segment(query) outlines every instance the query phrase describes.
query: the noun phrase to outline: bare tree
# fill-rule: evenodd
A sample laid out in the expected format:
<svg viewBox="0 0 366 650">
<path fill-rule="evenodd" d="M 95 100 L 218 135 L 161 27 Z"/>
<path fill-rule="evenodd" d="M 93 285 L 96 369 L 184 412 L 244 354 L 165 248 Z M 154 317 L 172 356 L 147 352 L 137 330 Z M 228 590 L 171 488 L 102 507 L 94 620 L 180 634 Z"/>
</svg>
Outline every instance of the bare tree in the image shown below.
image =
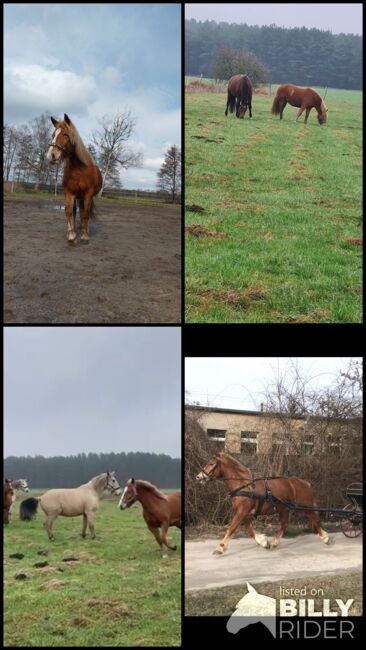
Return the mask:
<svg viewBox="0 0 366 650">
<path fill-rule="evenodd" d="M 124 113 L 119 113 L 112 117 L 104 116 L 101 121 L 101 129 L 93 134 L 93 142 L 99 152 L 98 161 L 101 167 L 103 183 L 99 196 L 101 196 L 108 178 L 115 174 L 118 167 L 125 169 L 134 166 L 142 166 L 142 153 L 132 150 L 128 144 L 135 127 L 135 121 L 128 110 Z"/>
<path fill-rule="evenodd" d="M 181 188 L 181 151 L 175 144 L 166 152 L 165 159 L 158 173 L 158 188 L 162 191 L 167 192 L 171 195 L 173 203 L 180 194 Z"/>
<path fill-rule="evenodd" d="M 15 155 L 18 147 L 19 143 L 18 133 L 16 128 L 10 125 L 4 125 L 3 135 L 4 139 L 3 160 L 3 179 L 8 181 L 13 167 Z"/>
</svg>

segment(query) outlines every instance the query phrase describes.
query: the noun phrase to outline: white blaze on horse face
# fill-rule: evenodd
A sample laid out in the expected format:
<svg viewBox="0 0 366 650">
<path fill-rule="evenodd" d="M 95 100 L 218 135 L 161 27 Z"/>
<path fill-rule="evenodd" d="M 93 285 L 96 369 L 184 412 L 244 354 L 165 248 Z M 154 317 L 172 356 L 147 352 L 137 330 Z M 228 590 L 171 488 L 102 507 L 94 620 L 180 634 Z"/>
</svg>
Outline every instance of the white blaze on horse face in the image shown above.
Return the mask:
<svg viewBox="0 0 366 650">
<path fill-rule="evenodd" d="M 52 145 L 55 144 L 58 136 L 61 131 L 60 127 L 59 129 L 57 129 L 54 135 L 54 137 L 47 153 L 46 159 L 50 162 L 56 162 L 60 160 L 61 155 L 61 151 L 57 149 L 56 152 Z"/>
<path fill-rule="evenodd" d="M 199 482 L 204 482 L 209 481 L 209 477 L 201 471 L 196 477 L 196 480 Z"/>
<path fill-rule="evenodd" d="M 120 509 L 124 509 L 127 507 L 127 503 L 123 501 L 126 493 L 128 489 L 129 488 L 125 487 L 120 500 L 118 506 Z"/>
</svg>

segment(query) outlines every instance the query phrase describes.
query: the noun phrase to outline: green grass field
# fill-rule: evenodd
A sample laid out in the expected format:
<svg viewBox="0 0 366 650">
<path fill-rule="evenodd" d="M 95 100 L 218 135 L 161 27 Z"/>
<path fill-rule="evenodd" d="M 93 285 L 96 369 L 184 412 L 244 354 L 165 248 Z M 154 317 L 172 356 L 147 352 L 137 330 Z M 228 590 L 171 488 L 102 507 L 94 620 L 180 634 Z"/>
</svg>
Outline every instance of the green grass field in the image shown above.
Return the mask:
<svg viewBox="0 0 366 650">
<path fill-rule="evenodd" d="M 50 542 L 42 525 L 45 517 L 41 509 L 33 522 L 21 522 L 18 515 L 21 496 L 16 502 L 12 523 L 4 528 L 4 586 L 5 600 L 4 623 L 4 646 L 61 646 L 65 647 L 84 646 L 181 646 L 181 551 L 180 530 L 169 528 L 169 537 L 178 547 L 177 552 L 169 551 L 169 559 L 162 559 L 158 545 L 143 520 L 141 508 L 138 504 L 123 512 L 117 508 L 118 498 L 102 500 L 96 518 L 96 539 L 91 541 L 88 531 L 85 540 L 80 537 L 82 517 L 70 518 L 59 517 L 54 524 L 55 542 Z M 12 553 L 24 553 L 24 559 L 10 559 Z M 38 569 L 34 564 L 45 561 L 49 565 Z M 14 577 L 21 572 L 28 577 L 19 581 Z M 39 555 L 37 551 L 48 551 L 47 556 Z M 73 557 L 76 561 L 63 562 L 63 559 Z M 40 493 L 32 490 L 32 496 Z"/>
<path fill-rule="evenodd" d="M 272 96 L 253 95 L 253 119 L 238 120 L 232 113 L 225 117 L 226 95 L 219 93 L 185 93 L 185 222 L 186 322 L 192 323 L 361 323 L 361 241 L 361 189 L 362 185 L 361 136 L 361 92 L 327 89 L 328 123 L 324 126 L 319 126 L 315 109 L 311 111 L 307 125 L 303 124 L 304 115 L 295 123 L 297 109 L 286 105 L 282 122 L 270 112 L 274 90 L 272 86 Z"/>
</svg>

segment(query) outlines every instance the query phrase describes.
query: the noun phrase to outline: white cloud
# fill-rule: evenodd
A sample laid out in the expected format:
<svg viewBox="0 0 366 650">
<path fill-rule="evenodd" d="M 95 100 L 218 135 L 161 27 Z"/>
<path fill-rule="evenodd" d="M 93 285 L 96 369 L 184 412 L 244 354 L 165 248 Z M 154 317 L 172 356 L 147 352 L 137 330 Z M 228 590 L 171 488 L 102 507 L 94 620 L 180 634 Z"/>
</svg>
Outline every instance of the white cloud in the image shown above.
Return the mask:
<svg viewBox="0 0 366 650">
<path fill-rule="evenodd" d="M 50 70 L 38 65 L 12 64 L 5 71 L 5 109 L 20 118 L 32 111 L 35 115 L 49 109 L 56 113 L 69 112 L 76 114 L 85 114 L 89 105 L 95 101 L 97 96 L 97 87 L 92 77 L 88 75 L 82 76 L 68 71 Z"/>
<path fill-rule="evenodd" d="M 158 172 L 160 168 L 164 161 L 164 157 L 159 157 L 157 158 L 148 158 L 144 159 L 143 169 L 147 169 Z"/>
<path fill-rule="evenodd" d="M 122 76 L 120 71 L 115 67 L 111 66 L 107 66 L 102 73 L 102 78 L 105 83 L 108 87 L 120 86 L 122 81 Z"/>
</svg>

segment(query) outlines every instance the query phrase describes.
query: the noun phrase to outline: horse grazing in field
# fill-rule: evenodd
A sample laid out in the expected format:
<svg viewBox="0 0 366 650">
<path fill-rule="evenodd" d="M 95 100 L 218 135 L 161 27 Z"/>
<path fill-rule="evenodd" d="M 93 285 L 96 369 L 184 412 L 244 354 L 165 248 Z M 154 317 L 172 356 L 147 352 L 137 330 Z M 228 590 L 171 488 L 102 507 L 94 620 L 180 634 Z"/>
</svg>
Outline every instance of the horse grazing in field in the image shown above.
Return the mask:
<svg viewBox="0 0 366 650">
<path fill-rule="evenodd" d="M 327 112 L 328 110 L 322 98 L 311 88 L 301 88 L 290 84 L 280 85 L 277 91 L 272 106 L 271 112 L 276 115 L 280 114 L 280 119 L 282 120 L 283 111 L 287 103 L 300 109 L 297 114 L 295 122 L 300 117 L 304 110 L 306 111 L 304 123 L 307 123 L 308 117 L 311 109 L 315 108 L 317 112 L 319 125 L 325 124 L 327 120 Z"/>
<path fill-rule="evenodd" d="M 233 518 L 224 537 L 213 553 L 221 554 L 226 550 L 229 539 L 241 523 L 245 525 L 249 536 L 255 539 L 257 543 L 265 548 L 276 548 L 288 526 L 289 514 L 289 508 L 285 502 L 295 503 L 300 506 L 309 507 L 316 506 L 313 492 L 309 483 L 302 479 L 295 477 L 277 477 L 253 479 L 251 471 L 225 452 L 220 452 L 212 457 L 196 477 L 197 481 L 204 482 L 213 479 L 223 479 L 232 498 Z M 273 514 L 274 509 L 279 515 L 281 527 L 278 533 L 270 544 L 265 534 L 256 534 L 252 525 L 252 521 L 258 514 L 263 515 Z M 314 532 L 318 534 L 324 544 L 329 542 L 328 534 L 321 527 L 318 512 L 305 509 L 301 512 L 307 516 Z M 250 496 L 239 496 L 238 492 L 244 490 Z"/>
<path fill-rule="evenodd" d="M 249 108 L 249 117 L 252 118 L 252 104 L 251 106 L 253 90 L 252 84 L 248 76 L 239 74 L 232 76 L 228 83 L 228 89 L 227 104 L 225 113 L 226 117 L 229 109 L 232 114 L 235 106 L 236 110 L 236 117 L 241 119 L 244 118 L 247 108 Z"/>
<path fill-rule="evenodd" d="M 15 497 L 15 490 L 12 486 L 12 481 L 8 479 L 5 479 L 4 486 L 4 493 L 3 520 L 6 524 L 10 523 L 11 519 L 11 511 Z"/>
<path fill-rule="evenodd" d="M 20 520 L 31 520 L 35 514 L 40 503 L 43 510 L 47 516 L 45 526 L 50 540 L 55 540 L 51 529 L 55 520 L 59 515 L 69 517 L 73 517 L 83 515 L 82 537 L 85 538 L 88 524 L 92 539 L 95 539 L 95 533 L 94 520 L 96 511 L 99 505 L 99 501 L 104 491 L 107 490 L 117 495 L 121 495 L 121 489 L 115 476 L 115 472 L 107 472 L 93 478 L 87 483 L 76 488 L 66 489 L 52 489 L 47 491 L 40 497 L 23 500 L 20 506 Z"/>
<path fill-rule="evenodd" d="M 126 509 L 138 501 L 142 504 L 143 510 L 143 517 L 150 531 L 151 531 L 162 550 L 163 544 L 169 549 L 176 550 L 177 546 L 171 546 L 167 539 L 167 534 L 169 526 L 175 526 L 181 529 L 181 493 L 176 493 L 165 495 L 155 486 L 147 481 L 131 478 L 127 482 L 121 498 L 119 504 L 120 509 Z M 164 558 L 168 556 L 163 553 L 162 557 Z"/>
<path fill-rule="evenodd" d="M 47 154 L 47 159 L 50 164 L 58 164 L 65 161 L 63 183 L 65 198 L 65 210 L 67 221 L 67 238 L 70 245 L 76 244 L 75 220 L 76 212 L 76 201 L 78 201 L 81 221 L 81 235 L 80 239 L 82 243 L 89 243 L 89 217 L 93 215 L 93 197 L 98 193 L 102 186 L 102 180 L 101 173 L 92 156 L 84 144 L 75 126 L 71 121 L 68 115 L 64 114 L 64 120 L 60 121 L 50 117 L 55 129 Z"/>
</svg>

